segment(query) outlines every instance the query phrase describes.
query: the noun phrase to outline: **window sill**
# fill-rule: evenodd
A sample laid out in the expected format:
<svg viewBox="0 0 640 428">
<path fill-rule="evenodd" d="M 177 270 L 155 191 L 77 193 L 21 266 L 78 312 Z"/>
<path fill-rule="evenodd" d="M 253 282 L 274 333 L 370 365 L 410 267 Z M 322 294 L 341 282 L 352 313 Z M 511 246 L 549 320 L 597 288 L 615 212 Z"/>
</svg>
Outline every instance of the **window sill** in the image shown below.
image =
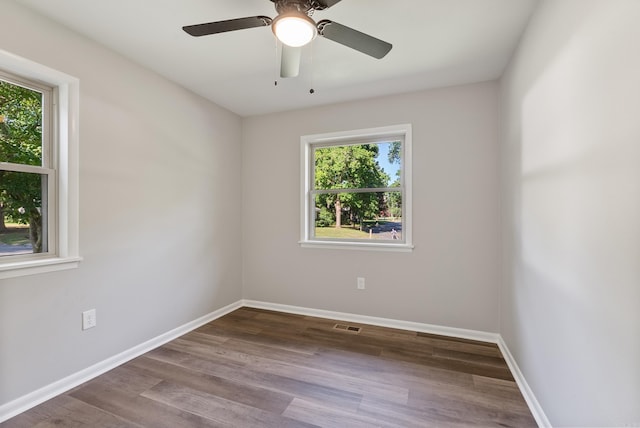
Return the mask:
<svg viewBox="0 0 640 428">
<path fill-rule="evenodd" d="M 51 257 L 53 258 L 36 259 L 0 264 L 0 279 L 24 276 L 44 273 L 77 268 L 82 259 L 81 257 Z"/>
<path fill-rule="evenodd" d="M 396 252 L 412 252 L 415 246 L 408 244 L 395 244 L 373 243 L 359 243 L 351 242 L 329 241 L 300 241 L 299 243 L 302 248 L 336 249 L 343 250 L 356 250 L 373 251 Z"/>
</svg>

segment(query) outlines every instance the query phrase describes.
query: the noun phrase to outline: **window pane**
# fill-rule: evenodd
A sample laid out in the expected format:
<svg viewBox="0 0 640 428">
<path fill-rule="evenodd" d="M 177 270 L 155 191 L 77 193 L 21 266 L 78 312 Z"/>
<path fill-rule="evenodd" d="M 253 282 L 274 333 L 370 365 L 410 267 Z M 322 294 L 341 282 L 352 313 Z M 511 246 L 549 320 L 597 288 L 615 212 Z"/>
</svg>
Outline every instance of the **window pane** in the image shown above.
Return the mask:
<svg viewBox="0 0 640 428">
<path fill-rule="evenodd" d="M 4 256 L 31 253 L 39 253 L 48 251 L 47 246 L 47 212 L 41 207 L 46 206 L 46 202 L 47 176 L 38 174 L 19 172 L 0 171 L 0 256 Z"/>
<path fill-rule="evenodd" d="M 42 112 L 43 98 L 41 93 L 36 91 L 19 86 L 0 80 L 0 162 L 41 166 L 42 162 Z"/>
<path fill-rule="evenodd" d="M 401 191 L 396 192 L 360 193 L 327 193 L 315 195 L 314 238 L 354 240 L 380 240 L 403 241 L 402 204 Z"/>
<path fill-rule="evenodd" d="M 351 145 L 324 147 L 314 147 L 314 160 L 315 164 L 314 177 L 314 189 L 344 189 L 401 187 L 402 145 L 400 141 L 391 142 Z"/>
</svg>

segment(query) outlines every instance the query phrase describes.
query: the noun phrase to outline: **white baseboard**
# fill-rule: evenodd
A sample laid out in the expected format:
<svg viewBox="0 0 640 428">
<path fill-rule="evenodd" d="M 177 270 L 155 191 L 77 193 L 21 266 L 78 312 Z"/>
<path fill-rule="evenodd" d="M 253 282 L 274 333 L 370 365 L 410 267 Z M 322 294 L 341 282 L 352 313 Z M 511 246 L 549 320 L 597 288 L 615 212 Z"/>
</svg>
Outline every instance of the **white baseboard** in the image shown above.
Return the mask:
<svg viewBox="0 0 640 428">
<path fill-rule="evenodd" d="M 543 428 L 552 427 L 552 426 L 541 406 L 527 382 L 524 376 L 501 335 L 499 338 L 498 345 L 511 371 L 522 394 L 539 427 Z"/>
<path fill-rule="evenodd" d="M 183 335 L 203 325 L 229 313 L 243 306 L 242 301 L 238 301 L 208 314 L 149 340 L 143 343 L 64 378 L 5 404 L 0 406 L 0 423 L 9 419 L 29 409 L 69 390 L 162 345 Z"/>
<path fill-rule="evenodd" d="M 497 344 L 500 336 L 496 333 L 491 333 L 479 331 L 420 323 L 346 313 L 308 308 L 256 301 L 250 300 L 242 300 L 244 306 L 262 309 L 271 310 L 315 317 L 360 323 L 392 328 L 447 336 L 493 343 Z"/>
<path fill-rule="evenodd" d="M 223 316 L 243 306 L 322 318 L 331 319 L 434 334 L 493 343 L 498 345 L 539 427 L 552 427 L 544 412 L 525 379 L 503 339 L 500 334 L 405 321 L 294 306 L 249 300 L 240 300 L 161 335 L 37 390 L 10 402 L 0 406 L 0 423 L 98 376 L 187 333 L 205 324 Z"/>
</svg>

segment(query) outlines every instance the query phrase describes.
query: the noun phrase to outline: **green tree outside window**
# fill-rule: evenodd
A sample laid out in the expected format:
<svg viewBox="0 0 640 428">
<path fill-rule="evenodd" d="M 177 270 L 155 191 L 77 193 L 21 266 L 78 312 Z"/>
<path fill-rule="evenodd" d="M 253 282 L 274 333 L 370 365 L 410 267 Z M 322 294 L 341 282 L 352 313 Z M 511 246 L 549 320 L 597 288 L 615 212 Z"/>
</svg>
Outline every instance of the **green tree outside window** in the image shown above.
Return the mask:
<svg viewBox="0 0 640 428">
<path fill-rule="evenodd" d="M 4 81 L 0 81 L 0 162 L 14 164 L 42 166 L 43 160 L 42 133 L 43 101 L 42 93 Z M 42 174 L 11 171 L 0 168 L 0 243 L 10 245 L 21 242 L 12 231 L 7 224 L 28 226 L 28 241 L 34 253 L 42 252 L 44 247 L 42 201 L 43 203 L 43 180 L 47 180 Z"/>
</svg>

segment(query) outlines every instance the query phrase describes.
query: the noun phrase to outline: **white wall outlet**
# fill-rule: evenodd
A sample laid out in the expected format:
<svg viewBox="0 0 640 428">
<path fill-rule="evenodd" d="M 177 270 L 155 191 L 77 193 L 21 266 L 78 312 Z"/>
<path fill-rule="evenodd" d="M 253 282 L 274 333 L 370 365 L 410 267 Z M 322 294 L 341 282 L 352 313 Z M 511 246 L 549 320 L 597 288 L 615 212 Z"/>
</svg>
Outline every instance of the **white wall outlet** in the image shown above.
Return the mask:
<svg viewBox="0 0 640 428">
<path fill-rule="evenodd" d="M 357 280 L 357 289 L 362 290 L 366 289 L 365 288 L 365 278 L 361 277 L 358 277 Z"/>
<path fill-rule="evenodd" d="M 82 329 L 85 330 L 95 327 L 97 323 L 96 313 L 96 309 L 92 309 L 82 312 Z"/>
</svg>

